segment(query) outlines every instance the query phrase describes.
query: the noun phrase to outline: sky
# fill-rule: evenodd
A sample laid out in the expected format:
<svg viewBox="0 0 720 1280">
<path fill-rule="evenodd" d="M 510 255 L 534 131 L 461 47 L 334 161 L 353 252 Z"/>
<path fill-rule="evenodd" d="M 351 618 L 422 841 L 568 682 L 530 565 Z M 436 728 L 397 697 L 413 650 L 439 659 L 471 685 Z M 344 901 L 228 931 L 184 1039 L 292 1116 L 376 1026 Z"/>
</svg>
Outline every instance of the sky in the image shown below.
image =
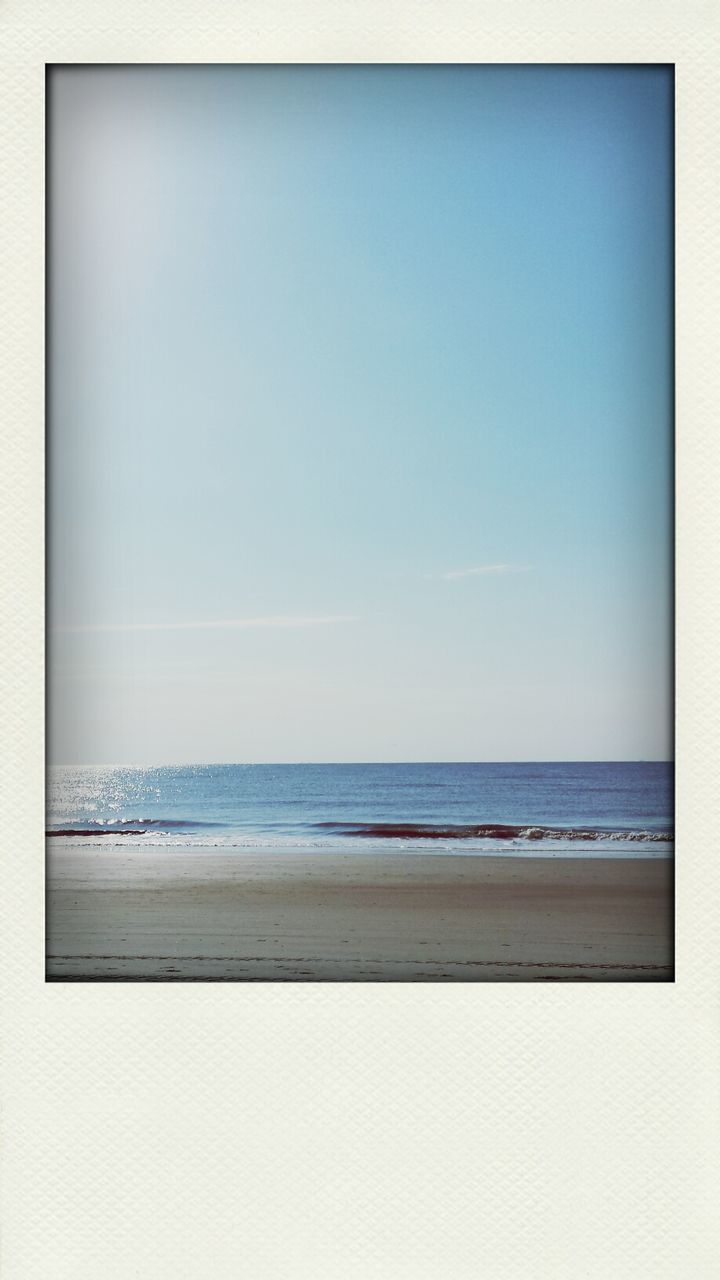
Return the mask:
<svg viewBox="0 0 720 1280">
<path fill-rule="evenodd" d="M 49 72 L 48 541 L 49 758 L 52 763 L 131 764 L 199 762 L 669 759 L 671 754 L 672 454 L 672 71 L 658 66 L 380 66 L 58 67 Z"/>
</svg>

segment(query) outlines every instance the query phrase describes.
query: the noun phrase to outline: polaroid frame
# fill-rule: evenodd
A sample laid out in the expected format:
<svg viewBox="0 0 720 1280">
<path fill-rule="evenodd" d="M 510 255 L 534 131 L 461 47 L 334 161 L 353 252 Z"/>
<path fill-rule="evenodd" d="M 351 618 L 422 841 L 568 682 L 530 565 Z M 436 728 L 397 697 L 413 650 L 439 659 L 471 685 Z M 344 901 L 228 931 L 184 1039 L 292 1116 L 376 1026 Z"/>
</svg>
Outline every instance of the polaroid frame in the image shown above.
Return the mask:
<svg viewBox="0 0 720 1280">
<path fill-rule="evenodd" d="M 1 304 L 5 361 L 0 396 L 4 434 L 1 627 L 6 735 L 2 758 L 4 817 L 2 1269 L 4 1280 L 125 1280 L 129 1277 L 294 1280 L 462 1280 L 479 1275 L 517 1280 L 701 1280 L 720 1271 L 717 975 L 720 871 L 711 836 L 718 792 L 718 683 L 712 667 L 720 614 L 717 562 L 718 383 L 717 333 L 719 176 L 715 150 L 720 42 L 717 11 L 701 0 L 519 2 L 451 0 L 450 4 L 307 4 L 132 0 L 121 10 L 107 0 L 9 2 L 0 13 Z M 44 984 L 44 139 L 46 63 L 491 62 L 674 63 L 676 72 L 676 505 L 677 709 L 676 980 L 673 984 L 541 985 L 165 985 Z"/>
</svg>

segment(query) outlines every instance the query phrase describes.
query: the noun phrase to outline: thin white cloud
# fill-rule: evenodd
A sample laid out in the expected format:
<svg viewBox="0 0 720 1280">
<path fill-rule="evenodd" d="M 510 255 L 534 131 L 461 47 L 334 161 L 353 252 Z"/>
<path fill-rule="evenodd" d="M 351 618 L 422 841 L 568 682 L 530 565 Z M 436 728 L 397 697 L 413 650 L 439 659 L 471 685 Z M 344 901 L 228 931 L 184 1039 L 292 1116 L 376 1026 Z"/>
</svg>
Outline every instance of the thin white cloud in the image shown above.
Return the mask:
<svg viewBox="0 0 720 1280">
<path fill-rule="evenodd" d="M 477 576 L 489 574 L 512 573 L 529 571 L 530 566 L 526 565 L 496 564 L 490 564 L 448 571 L 442 575 L 445 580 L 452 580 L 472 576 Z"/>
<path fill-rule="evenodd" d="M 240 619 L 204 620 L 165 622 L 149 622 L 65 625 L 55 628 L 61 632 L 84 633 L 117 632 L 141 632 L 264 628 L 301 628 L 358 621 L 357 617 L 350 615 L 275 615 L 271 616 Z"/>
</svg>

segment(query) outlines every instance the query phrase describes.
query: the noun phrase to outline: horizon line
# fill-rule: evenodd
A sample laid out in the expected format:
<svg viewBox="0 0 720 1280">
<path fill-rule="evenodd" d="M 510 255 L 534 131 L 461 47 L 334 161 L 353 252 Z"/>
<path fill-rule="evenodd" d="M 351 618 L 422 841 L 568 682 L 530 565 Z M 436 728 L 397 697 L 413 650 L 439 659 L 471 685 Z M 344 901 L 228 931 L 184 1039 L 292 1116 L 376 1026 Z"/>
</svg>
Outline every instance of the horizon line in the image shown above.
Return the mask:
<svg viewBox="0 0 720 1280">
<path fill-rule="evenodd" d="M 187 760 L 174 762 L 116 763 L 109 764 L 95 763 L 76 763 L 48 762 L 45 768 L 149 769 L 202 767 L 206 768 L 227 767 L 252 767 L 303 766 L 307 765 L 329 767 L 340 765 L 373 767 L 395 765 L 456 765 L 479 764 L 515 765 L 581 764 L 625 764 L 648 763 L 675 764 L 675 758 L 635 757 L 636 758 L 552 759 L 502 760 L 498 759 L 470 760 L 276 760 L 225 760 L 209 761 Z"/>
</svg>

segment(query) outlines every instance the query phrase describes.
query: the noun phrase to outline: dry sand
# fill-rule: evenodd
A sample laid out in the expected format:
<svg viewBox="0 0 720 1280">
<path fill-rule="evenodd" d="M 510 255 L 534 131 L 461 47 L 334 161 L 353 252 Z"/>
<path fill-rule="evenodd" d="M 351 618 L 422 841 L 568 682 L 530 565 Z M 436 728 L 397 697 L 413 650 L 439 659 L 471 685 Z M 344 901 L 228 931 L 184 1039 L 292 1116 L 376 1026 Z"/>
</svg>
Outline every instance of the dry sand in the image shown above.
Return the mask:
<svg viewBox="0 0 720 1280">
<path fill-rule="evenodd" d="M 205 850 L 63 849 L 51 840 L 48 855 L 48 979 L 96 981 L 526 981 L 531 980 L 672 981 L 672 862 L 667 859 L 584 859 L 361 854 L 219 854 Z"/>
</svg>

